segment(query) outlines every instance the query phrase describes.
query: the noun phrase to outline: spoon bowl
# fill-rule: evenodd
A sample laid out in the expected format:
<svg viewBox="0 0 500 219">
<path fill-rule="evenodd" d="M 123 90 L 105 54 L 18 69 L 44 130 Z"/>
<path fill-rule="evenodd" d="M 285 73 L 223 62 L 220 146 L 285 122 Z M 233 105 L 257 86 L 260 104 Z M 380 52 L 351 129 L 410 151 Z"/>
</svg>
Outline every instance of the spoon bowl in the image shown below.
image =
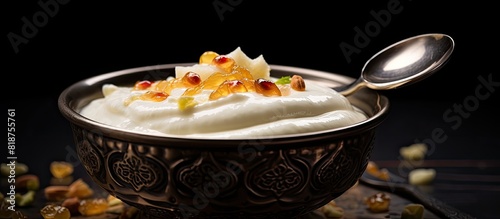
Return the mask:
<svg viewBox="0 0 500 219">
<path fill-rule="evenodd" d="M 386 90 L 408 85 L 422 80 L 433 74 L 443 66 L 449 58 L 454 49 L 454 40 L 449 36 L 445 34 L 435 33 L 419 35 L 402 40 L 389 46 L 377 53 L 368 60 L 364 66 L 360 77 L 351 84 L 342 87 L 334 88 L 337 91 L 346 96 L 351 94 L 362 87 L 367 87 L 376 90 Z"/>
</svg>

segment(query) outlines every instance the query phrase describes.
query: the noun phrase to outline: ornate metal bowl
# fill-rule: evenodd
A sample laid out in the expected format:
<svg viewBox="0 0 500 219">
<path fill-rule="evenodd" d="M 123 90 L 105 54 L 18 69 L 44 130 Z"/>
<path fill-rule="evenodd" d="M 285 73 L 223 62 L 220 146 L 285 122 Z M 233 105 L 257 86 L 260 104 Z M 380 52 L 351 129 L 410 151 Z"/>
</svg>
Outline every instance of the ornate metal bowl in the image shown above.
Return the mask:
<svg viewBox="0 0 500 219">
<path fill-rule="evenodd" d="M 58 102 L 61 113 L 71 124 L 78 155 L 87 172 L 98 185 L 126 203 L 140 209 L 145 218 L 294 218 L 312 211 L 326 204 L 343 193 L 355 184 L 364 171 L 372 151 L 376 128 L 384 119 L 388 112 L 389 103 L 386 97 L 368 89 L 363 89 L 348 97 L 352 104 L 362 110 L 369 116 L 367 120 L 354 125 L 319 132 L 258 138 L 225 140 L 221 139 L 191 139 L 180 136 L 158 136 L 136 133 L 109 126 L 87 119 L 79 114 L 79 110 L 93 99 L 101 97 L 101 86 L 107 82 L 130 87 L 136 81 L 146 79 L 163 79 L 170 75 L 174 75 L 174 67 L 180 65 L 190 65 L 194 63 L 181 63 L 135 68 L 104 74 L 75 83 L 62 92 Z M 304 79 L 331 86 L 344 85 L 353 82 L 352 78 L 321 71 L 285 66 L 271 65 L 273 77 L 278 77 L 299 73 Z"/>
</svg>

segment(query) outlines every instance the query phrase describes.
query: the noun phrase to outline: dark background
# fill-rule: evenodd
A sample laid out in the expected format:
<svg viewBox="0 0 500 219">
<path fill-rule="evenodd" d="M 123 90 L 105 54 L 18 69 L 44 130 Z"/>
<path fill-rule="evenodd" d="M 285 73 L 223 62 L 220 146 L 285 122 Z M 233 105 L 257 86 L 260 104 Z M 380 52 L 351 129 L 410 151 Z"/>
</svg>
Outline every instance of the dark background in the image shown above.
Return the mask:
<svg viewBox="0 0 500 219">
<path fill-rule="evenodd" d="M 379 130 L 372 158 L 388 166 L 397 167 L 399 147 L 430 138 L 434 130 L 442 129 L 448 137 L 446 141 L 432 145 L 432 151 L 427 154 L 427 159 L 451 173 L 470 180 L 449 182 L 434 192 L 437 197 L 471 213 L 487 218 L 495 214 L 494 203 L 498 203 L 499 184 L 500 180 L 498 156 L 500 150 L 499 121 L 497 102 L 500 98 L 500 86 L 494 87 L 488 98 L 479 101 L 462 119 L 462 123 L 454 129 L 442 118 L 445 112 L 475 96 L 476 87 L 480 85 L 479 76 L 500 82 L 498 70 L 498 13 L 492 4 L 478 1 L 449 1 L 445 3 L 434 1 L 389 0 L 364 2 L 358 1 L 340 2 L 325 1 L 271 2 L 243 0 L 130 2 L 62 1 L 42 1 L 56 4 L 50 5 L 51 13 L 45 21 L 40 15 L 44 10 L 38 1 L 9 1 L 2 6 L 3 34 L 3 87 L 5 108 L 16 108 L 16 150 L 19 162 L 27 163 L 42 176 L 49 176 L 47 167 L 52 160 L 74 159 L 74 145 L 68 123 L 61 116 L 57 107 L 57 98 L 61 91 L 73 83 L 91 76 L 129 68 L 170 63 L 195 62 L 204 51 L 212 50 L 222 54 L 230 52 L 239 46 L 250 58 L 263 54 L 268 63 L 316 69 L 358 78 L 366 60 L 383 48 L 404 38 L 426 33 L 444 33 L 453 37 L 457 46 L 448 63 L 436 74 L 420 83 L 390 91 L 381 91 L 391 100 L 391 113 Z M 387 24 L 374 31 L 366 46 L 350 56 L 350 63 L 338 45 L 343 42 L 354 45 L 355 28 L 365 29 L 366 25 L 377 21 L 370 12 L 383 13 L 392 4 L 398 4 L 399 11 L 386 19 Z M 26 19 L 32 22 L 34 17 L 39 18 L 35 32 L 29 32 L 30 36 L 23 35 Z M 9 39 L 9 34 L 25 38 L 25 43 L 18 45 L 17 53 Z M 474 178 L 483 179 L 479 188 Z M 3 160 L 6 149 L 0 152 Z M 219 11 L 213 5 L 218 5 Z"/>
<path fill-rule="evenodd" d="M 438 3 L 431 1 L 390 0 L 374 2 L 348 1 L 341 4 L 306 1 L 270 4 L 259 1 L 234 0 L 194 1 L 170 1 L 139 3 L 86 2 L 65 0 L 65 5 L 58 3 L 58 8 L 49 19 L 39 19 L 41 24 L 31 38 L 25 37 L 27 43 L 19 45 L 17 54 L 7 36 L 11 33 L 23 37 L 23 17 L 30 21 L 44 10 L 36 1 L 9 1 L 10 5 L 4 6 L 2 14 L 7 16 L 4 23 L 3 51 L 6 55 L 7 73 L 8 79 L 30 86 L 36 86 L 44 91 L 30 96 L 49 95 L 56 96 L 68 85 L 86 77 L 111 71 L 140 66 L 193 61 L 204 51 L 211 50 L 221 53 L 227 53 L 239 46 L 251 57 L 263 54 L 269 63 L 297 66 L 328 71 L 357 77 L 366 60 L 381 49 L 397 41 L 414 35 L 437 32 L 448 34 L 456 40 L 456 50 L 451 61 L 442 72 L 423 84 L 393 94 L 398 96 L 455 100 L 473 91 L 477 75 L 493 73 L 496 57 L 494 52 L 497 45 L 496 25 L 494 6 L 483 3 Z M 343 42 L 354 45 L 355 28 L 365 29 L 366 25 L 376 20 L 370 12 L 387 11 L 389 4 L 399 4 L 397 14 L 391 14 L 386 25 L 375 31 L 369 42 L 359 53 L 350 56 L 351 62 L 347 61 L 339 46 Z M 226 7 L 217 11 L 214 6 L 214 2 Z M 46 0 L 42 2 L 58 2 L 55 0 Z M 19 95 L 8 95 L 15 98 Z"/>
</svg>

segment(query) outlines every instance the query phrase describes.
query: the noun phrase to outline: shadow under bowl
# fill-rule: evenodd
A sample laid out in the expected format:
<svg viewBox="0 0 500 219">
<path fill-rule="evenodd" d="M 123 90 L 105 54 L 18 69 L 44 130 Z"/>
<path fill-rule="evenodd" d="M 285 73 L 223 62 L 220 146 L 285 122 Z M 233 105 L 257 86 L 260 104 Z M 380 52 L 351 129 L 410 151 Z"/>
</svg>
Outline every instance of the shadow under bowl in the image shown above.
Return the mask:
<svg viewBox="0 0 500 219">
<path fill-rule="evenodd" d="M 108 82 L 120 86 L 131 86 L 138 80 L 159 80 L 175 75 L 175 66 L 184 65 L 192 65 L 194 63 L 179 63 L 136 68 L 113 72 L 93 77 L 73 84 L 61 93 L 58 102 L 61 113 L 70 123 L 76 145 L 76 151 L 87 172 L 95 183 L 124 202 L 139 209 L 143 218 L 294 218 L 315 210 L 341 195 L 356 183 L 366 168 L 373 146 L 376 128 L 382 123 L 388 113 L 389 102 L 387 98 L 373 90 L 363 89 L 347 97 L 352 104 L 367 114 L 368 119 L 350 126 L 317 132 L 291 135 L 241 139 L 202 139 L 184 138 L 178 135 L 159 136 L 142 134 L 106 125 L 89 119 L 79 114 L 80 109 L 94 99 L 102 97 L 102 86 Z M 306 81 L 312 81 L 332 87 L 351 83 L 354 79 L 349 77 L 321 71 L 287 66 L 271 65 L 271 75 L 277 78 L 299 73 Z"/>
</svg>

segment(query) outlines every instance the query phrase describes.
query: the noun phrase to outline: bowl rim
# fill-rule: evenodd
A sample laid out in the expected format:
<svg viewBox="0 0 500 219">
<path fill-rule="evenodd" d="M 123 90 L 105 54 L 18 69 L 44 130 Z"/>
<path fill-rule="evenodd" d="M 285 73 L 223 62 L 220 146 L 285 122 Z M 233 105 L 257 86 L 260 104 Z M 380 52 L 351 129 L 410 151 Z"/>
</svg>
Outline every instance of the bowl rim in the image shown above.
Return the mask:
<svg viewBox="0 0 500 219">
<path fill-rule="evenodd" d="M 365 120 L 351 125 L 319 131 L 295 134 L 291 134 L 271 136 L 259 136 L 244 138 L 221 138 L 185 137 L 181 135 L 140 133 L 98 122 L 85 117 L 75 110 L 72 106 L 75 99 L 71 97 L 71 93 L 78 88 L 90 86 L 115 77 L 147 71 L 151 71 L 168 69 L 172 69 L 176 66 L 189 66 L 197 63 L 171 63 L 130 68 L 101 74 L 84 79 L 76 82 L 66 88 L 60 93 L 57 104 L 61 114 L 73 125 L 84 127 L 94 133 L 119 139 L 132 142 L 139 142 L 149 144 L 163 145 L 167 142 L 175 147 L 206 147 L 206 145 L 215 145 L 219 147 L 233 146 L 244 141 L 256 143 L 260 145 L 282 145 L 299 144 L 305 142 L 327 140 L 333 138 L 344 137 L 356 135 L 363 131 L 373 129 L 379 125 L 387 116 L 389 109 L 389 102 L 388 98 L 374 90 L 366 88 L 367 92 L 373 92 L 377 98 L 376 102 L 380 110 Z M 276 70 L 304 73 L 343 84 L 348 84 L 354 81 L 354 78 L 347 76 L 324 71 L 300 67 L 270 64 L 271 71 Z"/>
</svg>

